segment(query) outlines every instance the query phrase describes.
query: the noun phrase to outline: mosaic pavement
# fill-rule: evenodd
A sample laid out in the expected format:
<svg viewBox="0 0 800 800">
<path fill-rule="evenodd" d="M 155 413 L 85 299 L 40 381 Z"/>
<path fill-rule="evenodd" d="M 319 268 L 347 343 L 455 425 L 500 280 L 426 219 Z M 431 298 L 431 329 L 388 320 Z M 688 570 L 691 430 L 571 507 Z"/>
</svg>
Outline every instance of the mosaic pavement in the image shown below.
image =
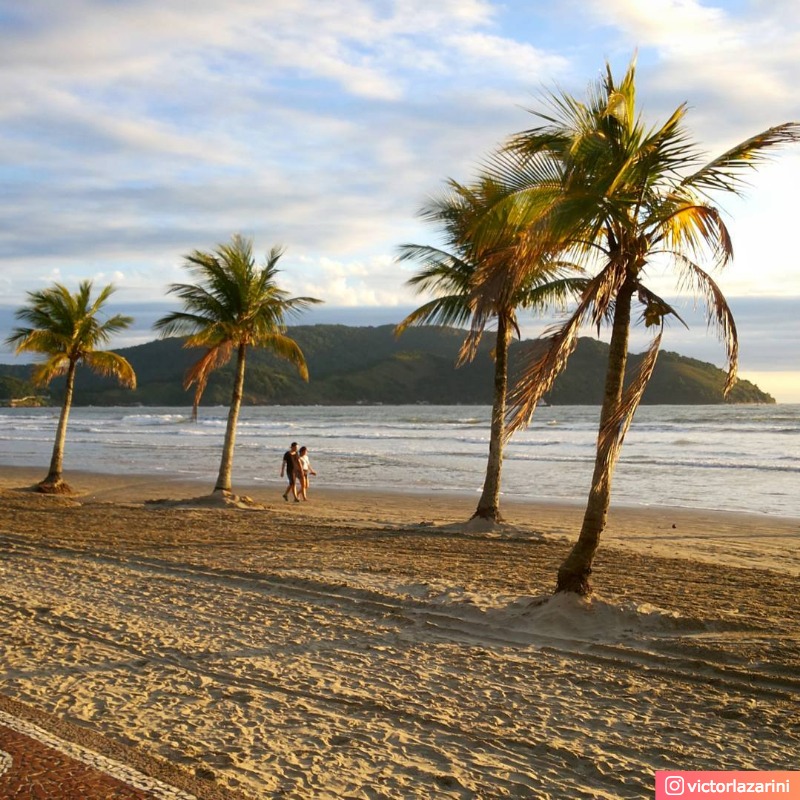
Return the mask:
<svg viewBox="0 0 800 800">
<path fill-rule="evenodd" d="M 0 798 L 19 800 L 216 800 L 241 797 L 238 793 L 226 791 L 183 774 L 179 776 L 169 767 L 110 743 L 101 737 L 0 695 L 0 790 Z"/>
</svg>

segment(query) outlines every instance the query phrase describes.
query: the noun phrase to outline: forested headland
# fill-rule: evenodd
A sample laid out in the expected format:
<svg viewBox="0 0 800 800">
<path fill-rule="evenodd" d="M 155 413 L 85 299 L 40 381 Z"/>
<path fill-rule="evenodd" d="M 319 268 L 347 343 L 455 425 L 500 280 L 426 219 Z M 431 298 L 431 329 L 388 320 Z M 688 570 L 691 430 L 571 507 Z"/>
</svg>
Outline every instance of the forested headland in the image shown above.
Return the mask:
<svg viewBox="0 0 800 800">
<path fill-rule="evenodd" d="M 459 367 L 454 366 L 466 332 L 444 327 L 427 326 L 409 329 L 397 339 L 393 326 L 357 327 L 341 325 L 291 326 L 290 331 L 306 356 L 310 377 L 308 384 L 299 378 L 294 367 L 264 350 L 254 349 L 249 357 L 243 402 L 250 405 L 289 404 L 313 405 L 384 404 L 491 404 L 492 397 L 491 342 L 484 340 L 474 361 Z M 193 392 L 182 388 L 184 373 L 199 356 L 199 351 L 183 348 L 181 339 L 173 338 L 115 350 L 129 361 L 138 376 L 138 388 L 132 392 L 83 368 L 76 383 L 74 403 L 81 405 L 191 406 Z M 738 381 L 727 400 L 723 399 L 724 372 L 714 365 L 666 351 L 661 353 L 642 402 L 657 404 L 773 403 L 775 399 L 747 380 Z M 553 405 L 600 405 L 609 346 L 589 337 L 582 338 L 567 367 L 544 400 Z M 31 383 L 32 365 L 0 365 L 0 401 L 38 397 L 42 392 Z M 205 406 L 229 403 L 233 366 L 213 372 L 202 400 Z M 510 356 L 512 376 L 526 352 L 538 345 L 531 339 L 513 343 Z M 43 402 L 58 404 L 64 385 L 56 379 Z M 632 355 L 630 369 L 635 370 L 639 356 Z"/>
</svg>

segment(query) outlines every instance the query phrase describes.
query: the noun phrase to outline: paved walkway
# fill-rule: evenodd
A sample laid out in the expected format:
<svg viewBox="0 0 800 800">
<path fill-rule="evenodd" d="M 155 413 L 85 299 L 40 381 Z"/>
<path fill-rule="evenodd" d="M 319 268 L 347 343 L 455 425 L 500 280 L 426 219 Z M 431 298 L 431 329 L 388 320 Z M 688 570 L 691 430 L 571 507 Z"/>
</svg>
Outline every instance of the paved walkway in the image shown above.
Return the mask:
<svg viewBox="0 0 800 800">
<path fill-rule="evenodd" d="M 17 800 L 182 800 L 213 800 L 238 796 L 190 776 L 178 774 L 176 770 L 129 749 L 115 745 L 97 735 L 30 708 L 0 695 L 0 798 L 13 798 Z"/>
</svg>

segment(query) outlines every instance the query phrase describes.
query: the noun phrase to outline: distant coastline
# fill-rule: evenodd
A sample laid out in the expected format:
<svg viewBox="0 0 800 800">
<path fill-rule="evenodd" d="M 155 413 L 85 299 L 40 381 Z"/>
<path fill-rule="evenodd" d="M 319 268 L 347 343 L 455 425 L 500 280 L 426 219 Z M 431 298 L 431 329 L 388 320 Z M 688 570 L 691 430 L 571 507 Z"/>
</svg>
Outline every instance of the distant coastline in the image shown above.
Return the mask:
<svg viewBox="0 0 800 800">
<path fill-rule="evenodd" d="M 432 326 L 409 329 L 399 338 L 394 335 L 394 326 L 358 327 L 339 325 L 293 326 L 292 334 L 307 358 L 310 382 L 301 381 L 290 364 L 255 348 L 249 356 L 243 405 L 347 406 L 352 405 L 484 405 L 492 403 L 493 367 L 490 341 L 483 340 L 473 361 L 460 367 L 455 366 L 466 331 Z M 77 374 L 74 405 L 172 407 L 191 405 L 192 394 L 182 388 L 184 373 L 198 357 L 200 351 L 184 349 L 180 339 L 167 339 L 115 350 L 132 364 L 139 380 L 137 390 L 129 391 L 84 369 Z M 642 402 L 646 405 L 709 405 L 725 403 L 774 404 L 776 399 L 747 380 L 738 381 L 727 400 L 723 395 L 725 372 L 714 365 L 662 350 Z M 581 339 L 567 366 L 544 400 L 550 405 L 600 405 L 609 346 L 587 336 Z M 0 365 L 0 403 L 20 402 L 21 398 L 41 398 L 31 381 L 32 365 Z M 228 405 L 233 372 L 230 366 L 212 373 L 203 400 L 204 406 Z M 513 343 L 510 354 L 511 382 L 538 345 L 534 339 Z M 60 405 L 63 384 L 56 380 L 50 385 L 51 400 L 29 404 Z M 641 355 L 631 354 L 631 370 L 635 370 Z"/>
</svg>

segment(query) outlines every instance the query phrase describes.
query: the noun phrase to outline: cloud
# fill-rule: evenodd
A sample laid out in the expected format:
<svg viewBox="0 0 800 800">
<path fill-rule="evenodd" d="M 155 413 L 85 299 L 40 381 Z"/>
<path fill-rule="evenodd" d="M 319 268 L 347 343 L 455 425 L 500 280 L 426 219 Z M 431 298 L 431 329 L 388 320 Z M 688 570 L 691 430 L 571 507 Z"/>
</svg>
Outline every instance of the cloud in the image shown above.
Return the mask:
<svg viewBox="0 0 800 800">
<path fill-rule="evenodd" d="M 648 119 L 661 120 L 683 99 L 691 103 L 690 126 L 713 153 L 773 123 L 800 116 L 794 81 L 800 71 L 797 8 L 790 1 L 727 7 L 661 0 L 656 7 L 627 0 L 583 0 L 550 5 L 482 0 L 343 0 L 339 3 L 194 0 L 190 14 L 179 0 L 129 0 L 125 3 L 44 0 L 6 5 L 0 38 L 0 288 L 7 303 L 20 303 L 26 291 L 58 278 L 71 286 L 86 275 L 106 276 L 118 284 L 120 302 L 159 300 L 169 282 L 184 280 L 181 257 L 194 248 L 210 249 L 237 231 L 254 238 L 257 252 L 284 243 L 283 277 L 293 293 L 322 297 L 331 307 L 408 308 L 418 301 L 403 285 L 410 274 L 393 261 L 399 243 L 437 239 L 414 214 L 447 177 L 468 181 L 482 157 L 504 137 L 531 123 L 521 107 L 535 106 L 540 87 L 563 85 L 580 96 L 606 56 L 623 66 L 638 46 L 640 91 Z M 719 281 L 727 295 L 800 293 L 796 254 L 791 238 L 800 153 L 786 152 L 775 166 L 758 170 L 750 199 L 726 202 L 737 258 Z"/>
<path fill-rule="evenodd" d="M 344 262 L 323 258 L 316 261 L 305 259 L 303 265 L 304 278 L 297 280 L 288 270 L 285 276 L 286 286 L 295 294 L 315 296 L 334 308 L 349 309 L 356 307 L 372 307 L 389 308 L 413 304 L 414 294 L 402 285 L 412 273 L 403 265 L 398 264 L 393 257 L 383 255 L 366 261 Z"/>
<path fill-rule="evenodd" d="M 640 84 L 653 89 L 648 95 L 650 102 L 661 103 L 665 112 L 686 101 L 692 109 L 692 125 L 712 151 L 723 149 L 769 126 L 797 118 L 800 109 L 795 88 L 796 76 L 800 68 L 800 29 L 796 3 L 754 3 L 737 6 L 735 12 L 730 6 L 705 4 L 691 0 L 652 0 L 646 4 L 627 0 L 589 0 L 585 3 L 595 20 L 616 32 L 615 53 L 627 60 L 636 48 L 640 53 Z"/>
<path fill-rule="evenodd" d="M 487 102 L 460 89 L 451 99 L 424 92 L 401 107 L 395 102 L 411 83 L 432 71 L 441 77 L 478 64 L 459 54 L 441 59 L 440 37 L 486 24 L 492 12 L 488 3 L 397 3 L 382 17 L 371 3 L 350 2 L 334 11 L 320 3 L 269 4 L 199 2 L 189 16 L 178 2 L 134 2 L 119 6 L 85 0 L 72 4 L 42 4 L 17 8 L 18 22 L 0 36 L 6 67 L 0 111 L 5 121 L 0 137 L 5 169 L 12 175 L 2 213 L 6 235 L 3 256 L 20 259 L 48 254 L 68 257 L 81 248 L 114 257 L 118 244 L 139 242 L 143 254 L 170 242 L 180 243 L 195 226 L 218 238 L 233 229 L 282 230 L 286 218 L 325 223 L 311 227 L 323 232 L 340 223 L 339 241 L 362 237 L 369 209 L 411 215 L 422 196 L 442 179 L 438 167 L 447 160 L 456 167 L 480 156 L 476 140 L 492 146 L 501 130 L 494 115 L 482 114 Z M 331 237 L 324 235 L 311 246 L 327 247 Z M 399 71 L 393 56 L 399 54 L 408 73 Z M 350 208 L 353 232 L 345 216 L 336 209 Z M 174 229 L 173 237 L 161 232 L 166 224 Z M 36 231 L 48 228 L 46 240 Z"/>
<path fill-rule="evenodd" d="M 504 37 L 477 32 L 448 36 L 446 42 L 454 48 L 458 58 L 463 59 L 466 65 L 482 73 L 491 75 L 501 73 L 517 76 L 536 76 L 546 74 L 554 78 L 563 73 L 569 64 L 566 58 L 536 48 L 529 44 L 512 41 Z"/>
<path fill-rule="evenodd" d="M 188 14 L 184 3 L 174 0 L 144 0 L 114 5 L 96 0 L 77 0 L 68 4 L 47 0 L 10 10 L 0 53 L 0 65 L 12 66 L 18 77 L 86 88 L 115 82 L 124 90 L 139 82 L 157 80 L 166 88 L 189 78 L 212 83 L 214 75 L 235 80 L 235 87 L 257 86 L 260 78 L 273 79 L 282 71 L 329 80 L 356 95 L 394 99 L 400 96 L 392 58 L 396 52 L 412 53 L 405 45 L 413 40 L 426 57 L 420 62 L 407 57 L 403 65 L 430 64 L 440 36 L 460 30 L 469 31 L 487 24 L 493 15 L 492 4 L 478 0 L 434 3 L 404 0 L 386 6 L 386 11 L 368 0 L 341 0 L 334 6 L 309 0 L 286 3 L 259 3 L 248 0 L 230 0 L 222 8 L 216 0 L 196 0 Z"/>
</svg>

